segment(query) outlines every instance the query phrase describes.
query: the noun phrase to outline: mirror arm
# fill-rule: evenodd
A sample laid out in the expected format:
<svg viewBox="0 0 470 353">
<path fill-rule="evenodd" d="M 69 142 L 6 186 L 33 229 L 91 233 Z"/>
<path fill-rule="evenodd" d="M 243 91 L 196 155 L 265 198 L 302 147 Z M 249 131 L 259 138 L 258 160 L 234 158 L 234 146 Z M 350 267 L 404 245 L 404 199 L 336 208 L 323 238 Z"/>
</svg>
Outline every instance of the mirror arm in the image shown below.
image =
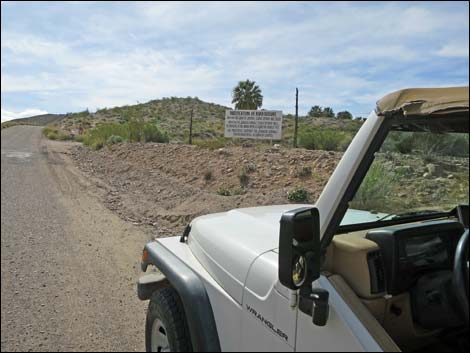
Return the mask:
<svg viewBox="0 0 470 353">
<path fill-rule="evenodd" d="M 300 289 L 299 294 L 299 310 L 307 315 L 312 316 L 312 322 L 317 326 L 325 326 L 328 321 L 329 315 L 329 293 L 327 290 L 320 288 L 309 289 L 305 287 Z"/>
</svg>

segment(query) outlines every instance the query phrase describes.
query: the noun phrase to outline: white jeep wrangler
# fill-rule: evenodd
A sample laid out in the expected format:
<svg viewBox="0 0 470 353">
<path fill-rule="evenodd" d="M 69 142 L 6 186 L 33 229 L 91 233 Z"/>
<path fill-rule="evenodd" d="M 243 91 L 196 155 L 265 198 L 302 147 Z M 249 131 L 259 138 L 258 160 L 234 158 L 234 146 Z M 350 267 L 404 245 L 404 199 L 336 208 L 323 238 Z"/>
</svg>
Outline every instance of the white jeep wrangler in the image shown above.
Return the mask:
<svg viewBox="0 0 470 353">
<path fill-rule="evenodd" d="M 159 239 L 146 245 L 142 257 L 143 272 L 151 264 L 160 270 L 144 276 L 138 282 L 139 299 L 150 300 L 146 325 L 146 346 L 148 351 L 393 351 L 408 350 L 469 351 L 468 275 L 468 166 L 469 88 L 463 88 L 409 89 L 392 93 L 381 99 L 350 145 L 315 205 L 285 205 L 242 209 L 199 217 L 193 220 L 182 236 Z M 422 159 L 443 164 L 454 174 L 437 176 L 436 166 L 423 170 Z M 458 156 L 451 147 L 463 139 L 467 150 Z M 398 151 L 389 148 L 398 141 L 404 141 Z M 433 147 L 440 147 L 420 152 L 420 145 Z M 406 143 L 414 147 L 406 149 Z"/>
</svg>

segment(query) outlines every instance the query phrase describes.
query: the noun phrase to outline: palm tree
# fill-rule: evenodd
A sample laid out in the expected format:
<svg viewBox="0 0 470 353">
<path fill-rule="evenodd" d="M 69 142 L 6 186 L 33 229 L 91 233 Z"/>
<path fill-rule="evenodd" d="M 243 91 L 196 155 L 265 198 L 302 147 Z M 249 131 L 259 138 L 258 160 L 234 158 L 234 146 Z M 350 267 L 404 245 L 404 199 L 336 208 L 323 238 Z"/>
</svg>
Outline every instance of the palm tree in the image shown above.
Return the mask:
<svg viewBox="0 0 470 353">
<path fill-rule="evenodd" d="M 261 91 L 259 87 L 255 81 L 251 81 L 247 79 L 246 81 L 240 81 L 237 86 L 233 90 L 232 95 L 233 99 L 232 101 L 235 105 L 235 109 L 248 110 L 256 110 L 262 106 L 263 98 Z"/>
</svg>

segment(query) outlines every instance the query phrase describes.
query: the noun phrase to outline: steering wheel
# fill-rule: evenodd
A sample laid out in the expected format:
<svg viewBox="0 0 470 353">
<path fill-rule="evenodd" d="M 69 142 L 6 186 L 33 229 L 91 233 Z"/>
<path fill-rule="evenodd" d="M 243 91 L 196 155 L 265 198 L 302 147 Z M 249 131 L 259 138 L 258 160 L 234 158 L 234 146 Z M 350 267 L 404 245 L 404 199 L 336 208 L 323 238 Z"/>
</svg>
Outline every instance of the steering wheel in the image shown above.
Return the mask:
<svg viewBox="0 0 470 353">
<path fill-rule="evenodd" d="M 455 295 L 457 299 L 456 304 L 457 305 L 459 314 L 464 321 L 467 327 L 469 326 L 469 270 L 468 266 L 469 256 L 469 229 L 466 229 L 461 238 L 457 246 L 454 263 L 452 282 Z"/>
</svg>

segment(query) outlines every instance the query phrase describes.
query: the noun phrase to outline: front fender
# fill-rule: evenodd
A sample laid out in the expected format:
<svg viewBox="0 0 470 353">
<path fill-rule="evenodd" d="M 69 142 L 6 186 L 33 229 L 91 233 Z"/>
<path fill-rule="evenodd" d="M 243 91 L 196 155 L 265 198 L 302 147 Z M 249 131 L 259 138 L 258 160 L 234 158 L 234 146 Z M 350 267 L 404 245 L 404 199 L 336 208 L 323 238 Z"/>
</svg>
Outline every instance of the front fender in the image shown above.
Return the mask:
<svg viewBox="0 0 470 353">
<path fill-rule="evenodd" d="M 159 285 L 164 283 L 165 280 L 178 292 L 184 307 L 193 347 L 194 351 L 201 351 L 220 352 L 221 350 L 217 329 L 210 301 L 204 285 L 201 279 L 193 270 L 161 244 L 156 241 L 147 244 L 144 249 L 144 254 L 142 264 L 142 270 L 146 272 L 148 265 L 155 265 L 161 272 L 166 280 L 160 277 Z"/>
</svg>

